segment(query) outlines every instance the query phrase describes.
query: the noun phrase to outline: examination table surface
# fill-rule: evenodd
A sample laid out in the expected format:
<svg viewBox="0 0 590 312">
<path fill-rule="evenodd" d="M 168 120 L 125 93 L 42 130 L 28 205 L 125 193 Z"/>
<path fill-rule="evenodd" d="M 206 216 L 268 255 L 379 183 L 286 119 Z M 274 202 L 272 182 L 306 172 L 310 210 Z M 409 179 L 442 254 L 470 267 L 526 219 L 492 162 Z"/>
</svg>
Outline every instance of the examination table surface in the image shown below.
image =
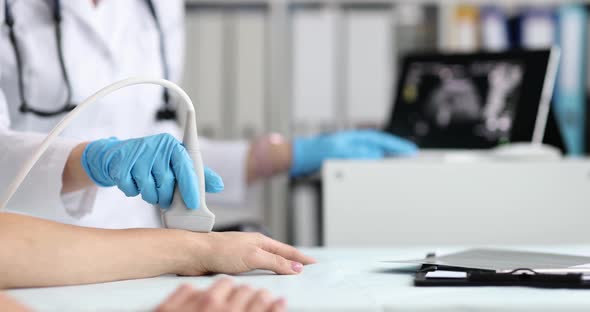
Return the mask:
<svg viewBox="0 0 590 312">
<path fill-rule="evenodd" d="M 318 264 L 305 267 L 302 274 L 295 276 L 279 276 L 263 271 L 258 271 L 232 277 L 236 282 L 269 289 L 277 296 L 285 296 L 290 311 L 501 311 L 590 311 L 590 290 L 544 289 L 517 287 L 493 287 L 453 288 L 449 287 L 421 288 L 413 286 L 413 271 L 417 267 L 388 263 L 382 261 L 420 258 L 433 251 L 440 253 L 459 251 L 464 248 L 393 247 L 389 248 L 303 248 L 302 250 L 318 260 Z M 151 311 L 181 284 L 188 283 L 198 287 L 206 287 L 220 276 L 192 277 L 181 277 L 168 275 L 154 278 L 76 286 L 9 290 L 9 294 L 37 311 Z M 582 246 L 574 246 L 517 248 L 526 250 L 559 252 L 590 255 L 590 245 Z"/>
</svg>

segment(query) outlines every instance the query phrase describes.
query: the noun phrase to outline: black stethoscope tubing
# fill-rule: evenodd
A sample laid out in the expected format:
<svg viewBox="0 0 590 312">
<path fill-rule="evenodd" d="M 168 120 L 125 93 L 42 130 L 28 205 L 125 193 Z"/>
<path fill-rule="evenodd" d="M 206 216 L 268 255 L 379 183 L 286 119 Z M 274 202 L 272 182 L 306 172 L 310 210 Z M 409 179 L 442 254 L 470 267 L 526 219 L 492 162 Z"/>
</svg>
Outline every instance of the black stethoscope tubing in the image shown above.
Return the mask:
<svg viewBox="0 0 590 312">
<path fill-rule="evenodd" d="M 61 0 L 53 0 L 53 15 L 59 62 L 62 75 L 67 91 L 67 95 L 65 103 L 59 110 L 53 111 L 46 111 L 33 108 L 28 104 L 25 94 L 25 85 L 23 75 L 23 64 L 16 34 L 14 28 L 15 20 L 11 8 L 7 0 L 5 0 L 5 23 L 9 31 L 9 39 L 14 51 L 17 69 L 19 94 L 21 102 L 19 111 L 23 113 L 30 113 L 40 117 L 51 117 L 66 113 L 74 109 L 77 105 L 72 103 L 72 88 L 65 64 L 62 43 L 61 20 Z M 164 78 L 168 80 L 170 75 L 165 45 L 164 34 L 154 5 L 152 0 L 145 0 L 148 9 L 154 20 L 158 33 L 160 54 Z M 163 93 L 163 106 L 157 113 L 156 120 L 170 120 L 176 118 L 176 114 L 171 105 L 168 91 L 164 88 Z"/>
</svg>

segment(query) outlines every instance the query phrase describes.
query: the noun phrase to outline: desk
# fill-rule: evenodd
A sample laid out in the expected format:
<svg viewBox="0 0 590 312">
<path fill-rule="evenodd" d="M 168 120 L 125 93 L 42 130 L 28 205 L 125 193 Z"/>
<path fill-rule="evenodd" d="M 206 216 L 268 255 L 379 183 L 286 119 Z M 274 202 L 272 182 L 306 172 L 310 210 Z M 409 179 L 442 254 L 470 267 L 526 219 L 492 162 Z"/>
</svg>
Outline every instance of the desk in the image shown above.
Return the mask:
<svg viewBox="0 0 590 312">
<path fill-rule="evenodd" d="M 404 266 L 381 262 L 385 260 L 423 257 L 431 248 L 407 248 L 353 249 L 303 249 L 319 260 L 318 264 L 306 267 L 300 276 L 276 276 L 261 271 L 233 277 L 237 282 L 270 289 L 275 295 L 287 297 L 290 311 L 454 311 L 458 310 L 481 311 L 590 311 L 590 290 L 578 290 L 486 287 L 482 288 L 419 288 L 412 286 L 412 273 L 403 271 Z M 188 277 L 163 276 L 155 278 L 79 286 L 13 290 L 8 293 L 38 311 L 150 311 L 181 283 L 189 283 L 199 287 L 207 287 L 216 277 Z M 552 251 L 590 255 L 590 245 L 584 246 L 568 246 L 557 248 L 524 248 L 536 251 Z M 462 248 L 444 248 L 441 252 L 457 251 Z"/>
</svg>

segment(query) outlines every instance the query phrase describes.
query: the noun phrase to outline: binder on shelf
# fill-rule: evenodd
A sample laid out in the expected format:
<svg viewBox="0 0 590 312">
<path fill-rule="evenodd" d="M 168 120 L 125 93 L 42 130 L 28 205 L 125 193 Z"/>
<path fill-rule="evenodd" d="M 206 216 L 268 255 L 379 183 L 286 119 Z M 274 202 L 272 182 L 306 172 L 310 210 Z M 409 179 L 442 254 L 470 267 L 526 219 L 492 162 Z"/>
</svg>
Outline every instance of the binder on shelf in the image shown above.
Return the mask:
<svg viewBox="0 0 590 312">
<path fill-rule="evenodd" d="M 401 3 L 395 7 L 394 17 L 395 15 L 395 40 L 394 47 L 397 52 L 398 57 L 402 57 L 408 53 L 414 52 L 424 44 L 424 40 L 421 35 L 420 30 L 421 25 L 426 22 L 426 17 L 423 8 L 420 4 L 412 3 Z"/>
<path fill-rule="evenodd" d="M 453 15 L 452 38 L 452 50 L 470 52 L 476 51 L 479 47 L 479 29 L 478 31 L 479 23 L 479 11 L 477 7 L 473 5 L 459 5 L 455 7 Z"/>
<path fill-rule="evenodd" d="M 393 47 L 398 57 L 403 58 L 406 54 L 424 51 L 436 50 L 439 43 L 446 43 L 445 30 L 449 27 L 441 12 L 444 8 L 437 8 L 436 6 L 406 2 L 398 4 L 394 8 L 394 14 L 395 20 L 393 21 L 396 26 L 394 36 L 395 39 Z M 437 42 L 439 37 L 441 42 Z"/>
<path fill-rule="evenodd" d="M 346 125 L 352 127 L 369 127 L 380 128 L 386 122 L 391 104 L 393 66 L 394 62 L 393 57 L 393 37 L 393 13 L 389 10 L 371 10 L 367 9 L 357 10 L 352 9 L 347 11 L 345 20 L 346 38 L 346 82 L 344 90 L 346 94 Z"/>
<path fill-rule="evenodd" d="M 554 101 L 555 109 L 568 154 L 576 156 L 583 155 L 585 151 L 586 77 L 587 47 L 587 36 L 588 16 L 585 6 L 578 4 L 562 5 L 558 10 L 558 31 L 557 40 L 562 52 L 561 61 L 556 84 Z"/>
<path fill-rule="evenodd" d="M 266 84 L 268 64 L 267 42 L 266 31 L 267 27 L 265 10 L 250 10 L 236 11 L 233 22 L 235 38 L 235 61 L 234 102 L 235 111 L 234 116 L 235 121 L 234 138 L 251 139 L 264 133 L 266 126 Z"/>
<path fill-rule="evenodd" d="M 489 51 L 503 51 L 510 48 L 507 17 L 502 8 L 494 6 L 486 6 L 481 8 L 480 12 L 481 18 L 481 26 L 482 48 Z"/>
<path fill-rule="evenodd" d="M 556 25 L 556 15 L 554 9 L 549 7 L 538 7 L 524 10 L 521 15 L 520 20 L 520 38 L 522 47 L 529 49 L 544 49 L 549 48 L 555 43 Z"/>
<path fill-rule="evenodd" d="M 321 7 L 305 7 L 294 9 L 292 18 L 293 85 L 293 115 L 294 135 L 304 135 L 317 133 L 335 126 L 336 106 L 336 74 L 336 30 L 335 26 L 336 14 L 331 8 Z"/>
<path fill-rule="evenodd" d="M 225 57 L 224 34 L 224 13 L 219 10 L 188 11 L 186 18 L 186 33 L 187 31 L 184 76 L 184 84 L 188 93 L 199 106 L 199 134 L 205 137 L 221 139 L 225 137 L 224 118 L 225 89 L 224 88 Z"/>
<path fill-rule="evenodd" d="M 436 28 L 437 32 L 436 35 L 438 39 L 437 42 L 437 49 L 443 52 L 453 51 L 453 43 L 454 19 L 455 6 L 448 4 L 446 5 L 438 6 L 436 12 L 437 10 Z"/>
</svg>

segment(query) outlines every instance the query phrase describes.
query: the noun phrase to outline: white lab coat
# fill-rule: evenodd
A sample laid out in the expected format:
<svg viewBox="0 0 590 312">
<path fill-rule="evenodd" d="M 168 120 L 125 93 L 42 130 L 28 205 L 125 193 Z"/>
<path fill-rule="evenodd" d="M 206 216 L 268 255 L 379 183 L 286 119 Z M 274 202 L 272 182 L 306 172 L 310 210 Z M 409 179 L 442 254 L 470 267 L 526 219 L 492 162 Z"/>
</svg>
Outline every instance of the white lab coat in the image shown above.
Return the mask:
<svg viewBox="0 0 590 312">
<path fill-rule="evenodd" d="M 89 108 L 64 131 L 60 140 L 50 148 L 32 171 L 9 205 L 8 209 L 66 223 L 107 228 L 160 227 L 159 213 L 154 207 L 142 201 L 141 197 L 127 198 L 116 188 L 89 188 L 73 194 L 61 195 L 63 167 L 71 150 L 79 142 L 114 136 L 122 139 L 148 135 L 165 130 L 179 132 L 173 125 L 155 121 L 155 114 L 162 104 L 161 88 L 155 86 L 135 86 L 115 92 Z M 73 91 L 73 102 L 78 103 L 102 87 L 119 79 L 131 76 L 163 77 L 157 30 L 144 0 L 102 0 L 95 9 L 90 0 L 62 0 L 62 24 L 64 56 Z M 66 90 L 59 66 L 53 19 L 51 13 L 51 1 L 39 0 L 9 0 L 12 5 L 18 42 L 24 67 L 25 94 L 30 106 L 45 110 L 63 107 Z M 24 161 L 38 145 L 44 136 L 63 116 L 44 118 L 19 112 L 20 100 L 18 95 L 16 61 L 4 20 L 4 0 L 0 0 L 0 133 L 0 191 L 4 190 Z M 223 196 L 208 197 L 220 203 L 234 204 L 244 199 L 247 142 L 215 142 L 202 140 L 201 145 L 205 163 L 223 176 L 226 188 Z M 180 0 L 154 0 L 164 32 L 172 80 L 178 82 L 182 75 L 184 44 L 184 2 Z"/>
</svg>

